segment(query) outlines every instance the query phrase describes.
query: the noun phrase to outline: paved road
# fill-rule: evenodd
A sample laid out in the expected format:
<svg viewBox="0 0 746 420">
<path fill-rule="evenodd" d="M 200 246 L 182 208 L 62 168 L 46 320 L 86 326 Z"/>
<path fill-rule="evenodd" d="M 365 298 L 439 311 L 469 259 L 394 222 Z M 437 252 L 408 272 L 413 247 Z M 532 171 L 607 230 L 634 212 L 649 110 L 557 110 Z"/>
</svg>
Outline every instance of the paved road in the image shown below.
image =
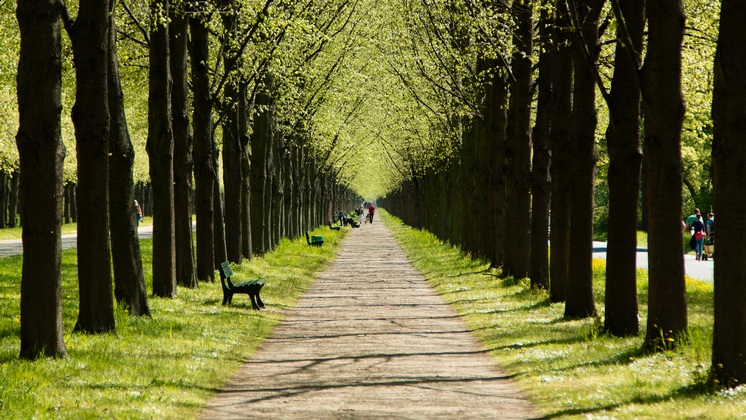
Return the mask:
<svg viewBox="0 0 746 420">
<path fill-rule="evenodd" d="M 705 261 L 696 261 L 696 257 L 693 255 L 684 255 L 685 269 L 686 274 L 693 278 L 705 281 L 712 282 L 714 278 L 714 263 L 712 259 Z M 637 253 L 637 267 L 648 269 L 648 252 L 647 248 L 638 248 Z M 593 241 L 594 258 L 606 259 L 606 242 L 597 242 Z"/>
<path fill-rule="evenodd" d="M 505 374 L 497 370 L 489 357 L 451 307 L 441 299 L 412 266 L 385 226 L 380 221 L 352 230 L 341 246 L 337 258 L 288 313 L 286 318 L 223 390 L 211 400 L 201 416 L 206 419 L 277 418 L 285 419 L 394 418 L 422 419 L 441 418 L 536 418 L 533 408 Z"/>
</svg>

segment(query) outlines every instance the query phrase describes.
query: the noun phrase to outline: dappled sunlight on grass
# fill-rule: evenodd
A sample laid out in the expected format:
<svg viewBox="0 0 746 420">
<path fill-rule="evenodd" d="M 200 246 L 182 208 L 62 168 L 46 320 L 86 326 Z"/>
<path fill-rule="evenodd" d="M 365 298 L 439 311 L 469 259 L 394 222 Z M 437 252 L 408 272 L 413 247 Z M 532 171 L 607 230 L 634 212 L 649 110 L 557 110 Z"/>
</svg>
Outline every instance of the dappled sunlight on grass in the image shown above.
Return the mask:
<svg viewBox="0 0 746 420">
<path fill-rule="evenodd" d="M 691 342 L 676 352 L 646 353 L 642 349 L 647 310 L 647 270 L 637 269 L 638 299 L 641 335 L 629 338 L 612 337 L 603 332 L 605 260 L 593 259 L 594 291 L 599 318 L 567 321 L 563 318 L 564 303 L 550 303 L 546 291 L 531 289 L 528 280 L 501 279 L 497 270 L 490 270 L 488 261 L 473 259 L 427 232 L 403 226 L 399 220 L 389 215 L 384 219 L 417 268 L 444 299 L 452 304 L 500 367 L 516 377 L 519 384 L 547 417 L 630 418 L 741 418 L 746 411 L 746 391 L 710 393 L 704 385 L 711 358 L 713 312 L 712 307 L 712 284 L 686 278 Z"/>
</svg>

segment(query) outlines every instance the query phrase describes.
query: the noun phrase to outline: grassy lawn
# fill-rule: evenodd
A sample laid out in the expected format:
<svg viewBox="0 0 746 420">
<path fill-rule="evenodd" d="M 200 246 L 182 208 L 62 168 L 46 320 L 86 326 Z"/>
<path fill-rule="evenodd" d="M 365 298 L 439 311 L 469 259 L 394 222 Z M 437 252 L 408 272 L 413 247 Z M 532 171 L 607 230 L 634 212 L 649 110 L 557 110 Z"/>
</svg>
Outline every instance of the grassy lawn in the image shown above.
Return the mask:
<svg viewBox="0 0 746 420">
<path fill-rule="evenodd" d="M 515 376 L 516 381 L 547 418 L 744 418 L 746 411 L 746 387 L 712 392 L 706 382 L 711 356 L 713 312 L 713 290 L 710 284 L 687 278 L 691 346 L 672 352 L 645 354 L 641 349 L 643 335 L 631 338 L 614 338 L 600 332 L 601 319 L 570 321 L 563 320 L 564 304 L 550 304 L 546 292 L 529 289 L 528 280 L 502 279 L 485 261 L 473 259 L 426 232 L 403 226 L 398 219 L 389 216 L 383 218 L 420 272 L 426 276 L 433 287 L 455 308 L 502 369 Z M 604 260 L 594 260 L 596 308 L 603 313 L 605 265 Z M 645 327 L 647 311 L 647 271 L 638 269 L 638 293 L 641 327 Z"/>
<path fill-rule="evenodd" d="M 335 257 L 337 247 L 345 233 L 322 228 L 315 231 L 326 238 L 324 247 L 308 247 L 304 238 L 293 241 L 283 240 L 275 251 L 234 268 L 237 276 L 248 278 L 264 277 L 268 280 L 261 294 L 268 309 L 260 311 L 252 311 L 250 300 L 244 295 L 234 296 L 233 306 L 221 306 L 222 292 L 220 283 L 201 283 L 198 289 L 179 288 L 176 299 L 149 299 L 153 319 L 140 319 L 129 316 L 122 308 L 116 311 L 117 334 L 96 335 L 72 334 L 78 306 L 76 249 L 63 251 L 63 315 L 68 358 L 58 360 L 41 359 L 33 362 L 19 360 L 19 313 L 21 257 L 0 258 L 0 418 L 195 418 L 210 396 L 228 380 L 246 357 L 250 355 L 269 334 L 312 281 L 316 272 L 321 270 Z M 143 241 L 143 250 L 147 287 L 152 290 L 150 259 L 152 253 L 150 241 Z"/>
</svg>

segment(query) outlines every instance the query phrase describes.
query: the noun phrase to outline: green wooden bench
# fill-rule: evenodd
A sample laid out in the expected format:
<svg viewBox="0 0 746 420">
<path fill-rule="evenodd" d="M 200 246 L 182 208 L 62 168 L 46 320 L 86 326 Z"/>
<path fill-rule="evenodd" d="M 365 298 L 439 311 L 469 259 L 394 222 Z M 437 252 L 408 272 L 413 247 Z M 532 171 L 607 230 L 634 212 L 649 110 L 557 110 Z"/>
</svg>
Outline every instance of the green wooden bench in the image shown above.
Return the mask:
<svg viewBox="0 0 746 420">
<path fill-rule="evenodd" d="M 341 226 L 333 225 L 331 219 L 329 222 L 329 226 L 331 230 L 340 230 Z"/>
<path fill-rule="evenodd" d="M 219 269 L 223 293 L 223 306 L 227 303 L 232 303 L 232 298 L 235 293 L 244 293 L 249 295 L 252 304 L 252 308 L 258 310 L 266 307 L 258 294 L 265 283 L 265 279 L 261 278 L 255 280 L 242 282 L 234 284 L 230 279 L 234 274 L 230 263 L 226 261 L 220 264 Z"/>
<path fill-rule="evenodd" d="M 323 245 L 324 241 L 324 237 L 322 236 L 309 236 L 308 232 L 305 233 L 308 245 L 317 246 L 319 247 Z"/>
</svg>

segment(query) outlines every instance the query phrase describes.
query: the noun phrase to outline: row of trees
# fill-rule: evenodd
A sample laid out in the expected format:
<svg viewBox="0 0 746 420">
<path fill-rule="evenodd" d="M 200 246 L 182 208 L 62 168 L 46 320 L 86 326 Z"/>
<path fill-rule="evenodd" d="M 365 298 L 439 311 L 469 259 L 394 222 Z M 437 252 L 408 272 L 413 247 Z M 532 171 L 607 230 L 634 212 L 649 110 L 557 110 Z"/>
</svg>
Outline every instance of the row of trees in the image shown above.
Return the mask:
<svg viewBox="0 0 746 420">
<path fill-rule="evenodd" d="M 606 146 L 608 202 L 608 250 L 604 328 L 619 337 L 639 334 L 635 259 L 639 201 L 643 180 L 649 231 L 649 299 L 645 346 L 651 349 L 668 349 L 687 342 L 687 312 L 681 239 L 682 191 L 685 187 L 693 195 L 704 190 L 683 184 L 682 136 L 686 112 L 682 83 L 682 48 L 687 31 L 683 0 L 616 1 L 591 0 L 515 1 L 510 5 L 489 2 L 458 5 L 422 0 L 421 7 L 438 7 L 412 23 L 412 35 L 432 40 L 415 67 L 449 103 L 460 102 L 472 110 L 449 118 L 454 153 L 436 165 L 410 164 L 401 186 L 380 203 L 412 226 L 423 227 L 477 255 L 487 257 L 507 275 L 530 278 L 533 287 L 548 289 L 551 302 L 564 302 L 566 318 L 597 316 L 592 290 L 592 250 L 595 190 L 598 160 L 598 138 Z M 742 229 L 735 217 L 743 211 L 743 142 L 739 140 L 744 110 L 742 98 L 744 54 L 737 46 L 745 31 L 737 22 L 746 14 L 746 7 L 734 1 L 723 1 L 715 62 L 711 129 L 712 153 L 714 204 L 718 214 L 718 257 L 715 261 L 715 334 L 711 377 L 732 387 L 746 380 L 746 349 L 741 338 L 746 331 L 741 302 L 746 292 L 742 257 L 746 244 L 735 239 Z M 712 35 L 703 28 L 689 27 L 689 35 L 700 40 Z M 605 67 L 601 49 L 612 47 L 613 66 Z M 608 116 L 605 127 L 599 125 L 598 104 L 603 104 Z M 422 63 L 434 60 L 444 64 L 435 71 Z M 424 113 L 433 103 L 422 99 Z M 547 249 L 548 230 L 551 253 Z"/>
<path fill-rule="evenodd" d="M 322 55 L 329 40 L 349 25 L 353 2 L 177 2 L 159 1 L 137 9 L 111 1 L 84 0 L 79 3 L 76 15 L 56 1 L 19 0 L 16 11 L 20 40 L 17 80 L 19 125 L 16 140 L 19 154 L 24 251 L 21 287 L 21 358 L 65 355 L 61 314 L 60 230 L 63 214 L 63 163 L 67 152 L 61 136 L 62 64 L 72 56 L 75 84 L 71 117 L 75 132 L 76 179 L 75 198 L 78 229 L 79 316 L 74 331 L 98 333 L 115 331 L 113 296 L 135 316 L 150 316 L 136 228 L 134 205 L 134 149 L 128 124 L 119 49 L 125 50 L 131 77 L 148 77 L 148 94 L 135 90 L 133 96 L 147 99 L 147 141 L 154 227 L 152 284 L 154 297 L 174 297 L 177 285 L 194 288 L 198 281 L 213 281 L 216 264 L 226 260 L 240 264 L 242 259 L 271 250 L 282 237 L 294 237 L 326 221 L 333 208 L 351 206 L 360 201 L 340 176 L 339 155 L 315 145 L 313 116 L 323 102 L 323 95 L 347 53 L 344 48 Z M 197 217 L 196 266 L 191 227 L 192 200 Z M 62 26 L 69 37 L 69 49 L 63 49 Z M 222 183 L 217 169 L 222 156 Z M 307 69 L 317 61 L 316 70 Z"/>
<path fill-rule="evenodd" d="M 144 315 L 147 305 L 139 264 L 118 263 L 117 258 L 138 262 L 131 191 L 139 149 L 147 151 L 154 217 L 153 294 L 172 297 L 177 283 L 188 286 L 213 277 L 215 261 L 241 261 L 325 220 L 333 209 L 351 207 L 356 197 L 388 196 L 385 206 L 413 225 L 427 227 L 518 277 L 529 276 L 534 286 L 548 288 L 552 301 L 564 301 L 567 318 L 593 316 L 591 258 L 596 172 L 600 161 L 608 194 L 609 248 L 605 328 L 614 335 L 633 335 L 639 332 L 635 284 L 635 234 L 641 183 L 649 219 L 650 297 L 646 342 L 653 349 L 685 341 L 687 325 L 680 229 L 684 173 L 691 172 L 686 188 L 698 204 L 707 202 L 711 186 L 702 177 L 701 152 L 713 138 L 714 202 L 726 239 L 718 238 L 714 375 L 728 385 L 744 380 L 741 345 L 723 336 L 740 337 L 744 327 L 742 317 L 728 318 L 739 295 L 736 235 L 737 184 L 742 184 L 737 136 L 737 97 L 727 89 L 739 76 L 737 55 L 721 40 L 715 74 L 714 129 L 705 109 L 687 113 L 682 92 L 682 59 L 700 53 L 699 65 L 709 59 L 713 24 L 690 26 L 688 45 L 682 0 L 575 0 L 450 2 L 446 0 L 226 1 L 107 5 L 82 0 L 75 19 L 50 0 L 21 0 L 16 8 L 21 42 L 17 89 L 19 108 L 18 144 L 23 200 L 25 257 L 52 263 L 41 267 L 24 264 L 22 285 L 22 357 L 64 354 L 59 316 L 59 215 L 32 210 L 61 206 L 64 148 L 60 143 L 61 75 L 72 55 L 77 83 L 72 118 L 76 136 L 79 223 L 83 240 L 99 245 L 81 260 L 81 316 L 77 329 L 88 332 L 113 331 L 106 231 L 111 228 L 115 296 Z M 707 72 L 697 70 L 686 86 L 697 86 L 696 105 L 710 104 Z M 196 268 L 193 263 L 188 214 L 192 179 L 197 217 Z M 715 16 L 717 4 L 690 2 L 694 17 Z M 739 39 L 737 25 L 721 25 L 720 38 Z M 725 1 L 722 15 L 739 16 L 741 6 Z M 551 258 L 546 250 L 551 198 Z M 70 35 L 70 55 L 60 29 L 61 21 Z"/>
</svg>

